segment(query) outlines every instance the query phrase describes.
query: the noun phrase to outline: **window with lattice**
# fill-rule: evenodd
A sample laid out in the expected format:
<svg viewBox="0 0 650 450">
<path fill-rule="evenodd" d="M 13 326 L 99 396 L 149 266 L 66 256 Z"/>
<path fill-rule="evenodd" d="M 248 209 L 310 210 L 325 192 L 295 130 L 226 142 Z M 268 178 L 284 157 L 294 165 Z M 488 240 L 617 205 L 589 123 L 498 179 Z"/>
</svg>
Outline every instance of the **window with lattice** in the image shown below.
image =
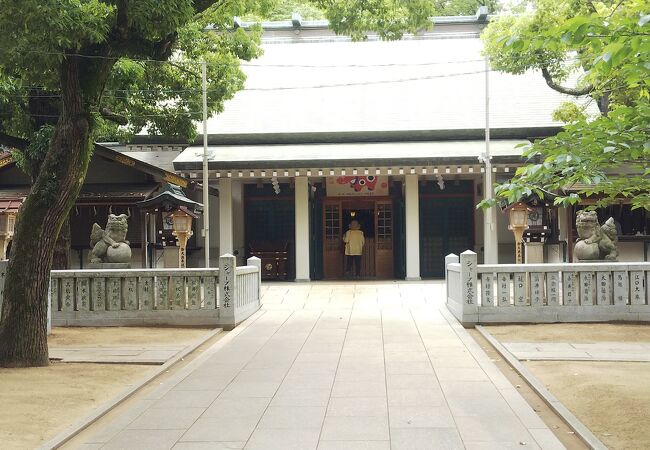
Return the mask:
<svg viewBox="0 0 650 450">
<path fill-rule="evenodd" d="M 340 209 L 338 205 L 325 205 L 325 234 L 326 248 L 329 250 L 335 250 L 341 246 L 341 240 Z"/>
<path fill-rule="evenodd" d="M 376 244 L 378 249 L 392 250 L 393 240 L 393 212 L 391 204 L 379 204 L 377 207 L 377 221 Z"/>
</svg>

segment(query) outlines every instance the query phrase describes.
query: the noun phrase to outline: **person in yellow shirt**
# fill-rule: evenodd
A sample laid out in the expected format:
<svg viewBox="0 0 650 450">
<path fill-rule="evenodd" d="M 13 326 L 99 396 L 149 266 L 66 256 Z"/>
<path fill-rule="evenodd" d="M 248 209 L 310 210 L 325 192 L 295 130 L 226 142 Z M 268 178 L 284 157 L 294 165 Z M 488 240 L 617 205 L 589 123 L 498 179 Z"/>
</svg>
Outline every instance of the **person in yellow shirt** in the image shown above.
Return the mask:
<svg viewBox="0 0 650 450">
<path fill-rule="evenodd" d="M 361 231 L 359 221 L 354 220 L 349 223 L 349 230 L 344 235 L 343 240 L 345 244 L 346 266 L 346 271 L 352 276 L 356 278 L 360 278 L 361 266 L 361 257 L 363 253 L 363 248 L 365 243 L 365 239 L 363 231 Z"/>
</svg>

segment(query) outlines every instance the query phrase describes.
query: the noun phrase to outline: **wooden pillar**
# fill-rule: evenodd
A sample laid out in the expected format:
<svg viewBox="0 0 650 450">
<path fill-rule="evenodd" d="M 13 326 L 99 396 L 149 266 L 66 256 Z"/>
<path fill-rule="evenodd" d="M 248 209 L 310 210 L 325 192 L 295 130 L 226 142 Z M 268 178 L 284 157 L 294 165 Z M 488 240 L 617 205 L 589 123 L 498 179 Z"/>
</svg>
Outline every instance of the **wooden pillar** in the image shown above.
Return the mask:
<svg viewBox="0 0 650 450">
<path fill-rule="evenodd" d="M 566 208 L 568 218 L 567 241 L 567 253 L 568 255 L 567 262 L 573 262 L 574 237 L 573 232 L 573 220 L 575 211 L 573 206 Z"/>
<path fill-rule="evenodd" d="M 295 177 L 295 203 L 294 207 L 295 215 L 295 255 L 296 281 L 310 281 L 309 224 L 309 191 L 308 178 L 305 176 Z"/>
<path fill-rule="evenodd" d="M 148 256 L 147 252 L 148 246 L 148 213 L 141 211 L 140 215 L 141 221 L 140 220 L 141 248 L 141 264 L 142 268 L 148 268 Z"/>
<path fill-rule="evenodd" d="M 420 251 L 419 210 L 419 198 L 418 175 L 413 174 L 405 175 L 405 182 L 406 242 L 406 280 L 420 280 Z"/>
<path fill-rule="evenodd" d="M 219 252 L 221 255 L 228 254 L 232 254 L 234 250 L 233 239 L 233 222 L 232 187 L 232 178 L 219 178 Z"/>
</svg>

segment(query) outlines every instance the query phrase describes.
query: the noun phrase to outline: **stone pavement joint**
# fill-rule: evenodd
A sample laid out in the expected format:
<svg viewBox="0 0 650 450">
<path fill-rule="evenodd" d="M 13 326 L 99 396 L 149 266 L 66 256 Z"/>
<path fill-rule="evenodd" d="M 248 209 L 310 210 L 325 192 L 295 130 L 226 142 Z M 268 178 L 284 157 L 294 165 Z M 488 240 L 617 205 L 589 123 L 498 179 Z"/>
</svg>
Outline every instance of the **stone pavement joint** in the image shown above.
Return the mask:
<svg viewBox="0 0 650 450">
<path fill-rule="evenodd" d="M 513 355 L 483 326 L 477 325 L 476 328 L 477 332 L 483 336 L 508 363 L 545 402 L 577 435 L 590 449 L 599 450 L 606 450 L 607 448 L 583 423 L 536 378 L 530 370 L 526 367 Z"/>
<path fill-rule="evenodd" d="M 98 423 L 85 442 L 86 448 L 118 449 L 129 448 L 311 450 L 363 449 L 368 450 L 498 448 L 556 449 L 564 447 L 470 336 L 447 312 L 444 305 L 444 282 L 394 283 L 319 283 L 263 285 L 263 309 L 172 377 L 113 422 Z"/>
<path fill-rule="evenodd" d="M 106 346 L 50 347 L 49 352 L 50 359 L 54 359 L 66 363 L 98 363 L 121 364 L 144 364 L 161 365 L 184 349 L 186 345 L 166 345 L 162 346 L 150 345 L 122 345 L 116 346 Z"/>
<path fill-rule="evenodd" d="M 597 343 L 559 343 L 537 342 L 518 342 L 516 343 L 503 343 L 504 347 L 518 359 L 522 361 L 526 360 L 533 361 L 592 361 L 631 362 L 650 362 L 650 343 L 601 342 Z"/>
</svg>

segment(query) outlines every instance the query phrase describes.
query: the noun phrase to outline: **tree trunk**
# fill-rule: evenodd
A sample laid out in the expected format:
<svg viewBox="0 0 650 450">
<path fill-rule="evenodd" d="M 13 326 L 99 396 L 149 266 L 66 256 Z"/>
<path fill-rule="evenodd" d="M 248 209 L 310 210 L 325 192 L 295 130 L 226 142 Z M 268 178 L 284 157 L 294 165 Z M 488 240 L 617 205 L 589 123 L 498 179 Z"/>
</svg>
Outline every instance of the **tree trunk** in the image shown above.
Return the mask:
<svg viewBox="0 0 650 450">
<path fill-rule="evenodd" d="M 71 237 L 70 224 L 70 217 L 67 215 L 62 226 L 55 245 L 52 266 L 52 270 L 66 270 L 70 268 Z"/>
<path fill-rule="evenodd" d="M 606 92 L 604 93 L 603 93 L 601 97 L 595 97 L 599 110 L 603 116 L 607 117 L 609 113 L 610 109 L 610 93 Z"/>
<path fill-rule="evenodd" d="M 49 364 L 47 341 L 47 293 L 55 244 L 63 223 L 76 199 L 85 177 L 91 153 L 90 136 L 90 108 L 84 99 L 83 90 L 89 86 L 88 79 L 80 80 L 79 60 L 75 57 L 67 57 L 62 61 L 61 86 L 63 107 L 51 144 L 33 188 L 22 207 L 18 220 L 5 282 L 4 299 L 0 324 L 0 366 L 9 367 L 42 366 Z"/>
</svg>

